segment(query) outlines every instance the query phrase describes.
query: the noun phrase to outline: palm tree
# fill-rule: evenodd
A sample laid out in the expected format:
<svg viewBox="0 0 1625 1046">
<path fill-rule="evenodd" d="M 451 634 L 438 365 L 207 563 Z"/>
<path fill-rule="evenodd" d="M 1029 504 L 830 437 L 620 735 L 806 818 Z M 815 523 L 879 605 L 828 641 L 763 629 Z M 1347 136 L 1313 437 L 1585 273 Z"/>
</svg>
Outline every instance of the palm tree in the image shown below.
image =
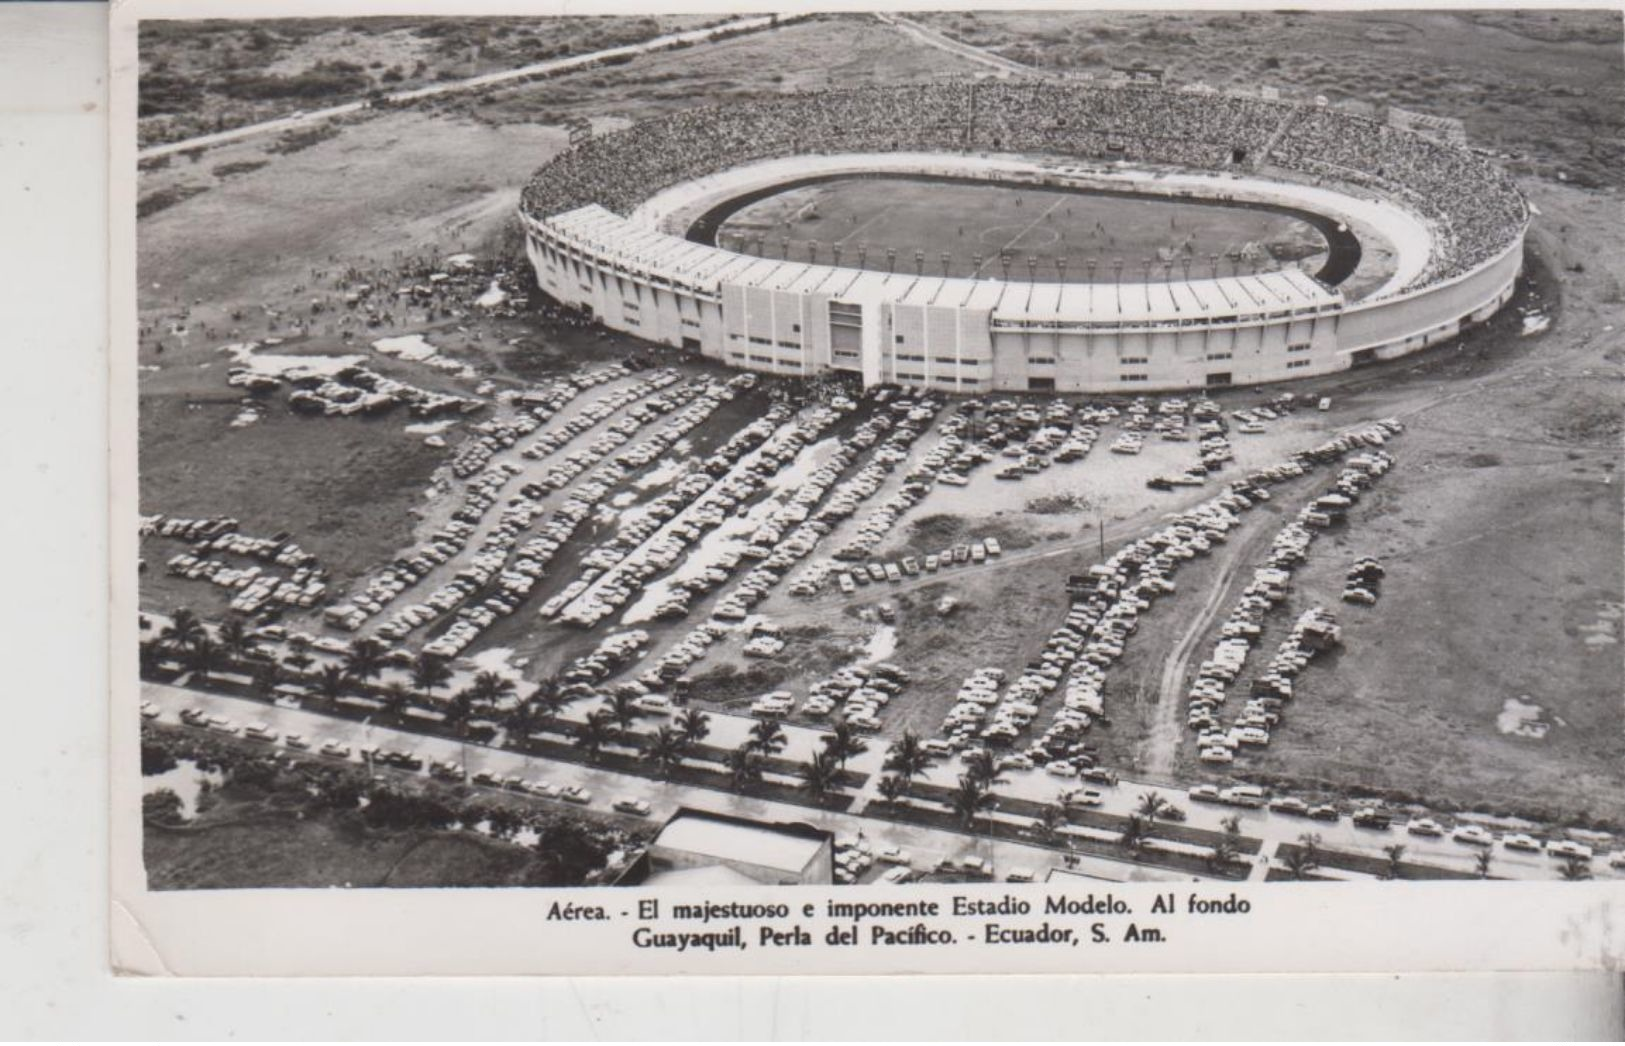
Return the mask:
<svg viewBox="0 0 1625 1046">
<path fill-rule="evenodd" d="M 1577 881 L 1590 880 L 1593 874 L 1587 862 L 1582 858 L 1576 855 L 1571 854 L 1564 857 L 1563 862 L 1559 869 L 1560 878 L 1566 881 Z"/>
<path fill-rule="evenodd" d="M 189 668 L 206 682 L 212 672 L 220 667 L 221 653 L 219 646 L 204 633 L 194 641 L 187 657 Z"/>
<path fill-rule="evenodd" d="M 843 720 L 835 723 L 832 730 L 822 738 L 824 746 L 834 757 L 840 769 L 844 770 L 849 757 L 863 754 L 869 747 L 850 724 Z"/>
<path fill-rule="evenodd" d="M 1148 823 L 1144 817 L 1138 814 L 1132 814 L 1127 817 L 1118 840 L 1119 845 L 1136 857 L 1146 842 Z"/>
<path fill-rule="evenodd" d="M 1479 878 L 1486 879 L 1490 878 L 1490 869 L 1493 858 L 1491 851 L 1486 848 L 1479 851 L 1475 859 L 1475 868 Z"/>
<path fill-rule="evenodd" d="M 1137 812 L 1149 820 L 1153 820 L 1162 815 L 1171 805 L 1166 798 L 1156 792 L 1146 792 L 1140 796 Z"/>
<path fill-rule="evenodd" d="M 398 681 L 393 681 L 384 688 L 382 695 L 384 713 L 392 715 L 400 715 L 411 702 L 412 692 L 406 685 Z"/>
<path fill-rule="evenodd" d="M 257 641 L 240 618 L 229 617 L 217 628 L 217 635 L 221 648 L 227 656 L 240 661 L 254 658 L 260 653 Z"/>
<path fill-rule="evenodd" d="M 629 730 L 640 714 L 638 707 L 633 703 L 636 698 L 636 694 L 624 689 L 616 689 L 609 696 L 608 710 L 619 724 L 622 730 Z"/>
<path fill-rule="evenodd" d="M 471 686 L 476 703 L 482 706 L 493 705 L 514 694 L 517 688 L 513 678 L 490 671 L 481 671 L 474 676 Z"/>
<path fill-rule="evenodd" d="M 576 735 L 576 744 L 586 752 L 589 762 L 596 762 L 603 746 L 617 736 L 617 732 L 613 724 L 614 715 L 605 709 L 596 709 L 588 715 Z"/>
<path fill-rule="evenodd" d="M 1307 869 L 1312 871 L 1320 866 L 1322 836 L 1318 833 L 1309 832 L 1300 834 L 1298 841 L 1308 861 Z"/>
<path fill-rule="evenodd" d="M 1304 880 L 1319 865 L 1307 848 L 1299 847 L 1286 851 L 1282 858 L 1283 865 L 1292 880 Z"/>
<path fill-rule="evenodd" d="M 749 785 L 762 780 L 764 759 L 754 748 L 752 743 L 748 741 L 730 751 L 728 762 L 732 790 L 741 791 Z"/>
<path fill-rule="evenodd" d="M 950 797 L 950 804 L 956 813 L 961 817 L 966 828 L 974 829 L 977 814 L 993 801 L 985 782 L 971 775 L 960 775 L 958 786 Z"/>
<path fill-rule="evenodd" d="M 1065 810 L 1058 804 L 1050 803 L 1041 808 L 1033 823 L 1032 830 L 1034 835 L 1041 843 L 1048 844 L 1053 842 L 1059 831 L 1060 826 L 1067 822 Z"/>
<path fill-rule="evenodd" d="M 269 698 L 274 694 L 275 688 L 281 680 L 281 670 L 275 662 L 266 662 L 258 665 L 255 669 L 253 679 L 254 693 L 262 698 Z"/>
<path fill-rule="evenodd" d="M 752 748 L 761 752 L 765 755 L 775 754 L 784 748 L 788 742 L 781 722 L 776 719 L 768 718 L 757 721 L 753 726 L 746 743 Z"/>
<path fill-rule="evenodd" d="M 364 689 L 365 684 L 381 675 L 384 667 L 383 659 L 385 648 L 381 642 L 371 637 L 364 637 L 353 640 L 345 657 L 344 670 L 347 676 Z"/>
<path fill-rule="evenodd" d="M 1212 846 L 1211 851 L 1206 857 L 1206 861 L 1210 870 L 1218 871 L 1236 859 L 1237 851 L 1234 844 L 1227 838 L 1222 838 Z"/>
<path fill-rule="evenodd" d="M 318 686 L 323 696 L 331 703 L 336 702 L 343 692 L 345 688 L 347 677 L 342 667 L 337 665 L 329 664 L 323 667 L 318 677 Z"/>
<path fill-rule="evenodd" d="M 674 768 L 680 764 L 688 744 L 687 740 L 679 730 L 669 726 L 662 726 L 655 733 L 642 753 L 645 759 L 656 764 L 659 768 L 661 778 L 666 779 Z"/>
<path fill-rule="evenodd" d="M 884 766 L 884 770 L 897 772 L 905 782 L 910 782 L 930 764 L 931 756 L 924 749 L 918 736 L 911 731 L 906 731 L 890 746 Z"/>
<path fill-rule="evenodd" d="M 994 781 L 997 772 L 992 753 L 983 747 L 964 753 L 962 760 L 964 771 L 967 775 L 984 784 L 989 785 Z"/>
<path fill-rule="evenodd" d="M 451 680 L 452 672 L 445 659 L 429 652 L 420 652 L 414 660 L 412 668 L 412 681 L 415 686 L 431 699 L 434 691 Z"/>
<path fill-rule="evenodd" d="M 286 643 L 287 653 L 283 661 L 301 673 L 313 663 L 313 659 L 308 653 L 311 643 L 310 639 L 301 633 L 289 638 Z"/>
<path fill-rule="evenodd" d="M 172 613 L 170 623 L 161 630 L 158 639 L 172 650 L 177 652 L 190 647 L 200 638 L 206 634 L 205 629 L 195 613 L 188 608 L 180 607 Z"/>
<path fill-rule="evenodd" d="M 455 693 L 445 707 L 443 715 L 445 723 L 461 732 L 473 715 L 475 708 L 474 695 L 471 688 L 465 688 Z"/>
<path fill-rule="evenodd" d="M 832 750 L 826 750 L 814 754 L 812 758 L 803 764 L 802 771 L 805 786 L 815 799 L 821 799 L 835 787 L 838 762 Z"/>
<path fill-rule="evenodd" d="M 1383 877 L 1384 879 L 1395 880 L 1402 878 L 1402 861 L 1406 848 L 1403 844 L 1391 844 L 1383 848 L 1388 861 Z"/>
<path fill-rule="evenodd" d="M 908 795 L 909 789 L 909 782 L 899 774 L 887 774 L 881 777 L 877 785 L 877 789 L 883 801 L 890 807 Z"/>
<path fill-rule="evenodd" d="M 701 742 L 710 733 L 710 716 L 700 709 L 695 707 L 689 707 L 677 718 L 677 727 L 687 742 L 694 744 Z"/>
<path fill-rule="evenodd" d="M 138 647 L 139 675 L 143 678 L 149 677 L 156 673 L 160 664 L 162 651 L 159 642 L 153 641 L 141 642 Z"/>
</svg>

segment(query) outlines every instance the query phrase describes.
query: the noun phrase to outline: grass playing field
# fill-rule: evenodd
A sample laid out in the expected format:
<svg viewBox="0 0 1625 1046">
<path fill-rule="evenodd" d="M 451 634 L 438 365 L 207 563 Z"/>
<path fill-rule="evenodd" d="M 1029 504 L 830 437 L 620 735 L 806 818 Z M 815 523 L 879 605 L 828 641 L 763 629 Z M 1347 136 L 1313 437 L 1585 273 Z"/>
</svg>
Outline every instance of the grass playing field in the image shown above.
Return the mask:
<svg viewBox="0 0 1625 1046">
<path fill-rule="evenodd" d="M 1305 261 L 1313 272 L 1326 257 L 1326 240 L 1311 224 L 1286 214 L 1258 209 L 1050 189 L 1022 188 L 922 179 L 853 177 L 793 188 L 744 207 L 721 225 L 720 241 L 730 248 L 783 257 L 787 238 L 791 258 L 834 262 L 838 246 L 841 264 L 884 270 L 891 248 L 897 271 L 914 271 L 919 250 L 927 274 L 1002 276 L 1001 254 L 1010 256 L 1010 277 L 1080 282 L 1092 279 L 1102 282 L 1122 280 L 1143 280 L 1148 258 L 1153 279 L 1163 278 L 1163 264 L 1172 262 L 1176 279 L 1188 260 L 1193 278 L 1210 275 L 1215 254 L 1221 274 L 1229 274 L 1237 263 L 1226 259 L 1241 252 L 1241 272 L 1266 263 L 1266 253 L 1282 263 Z"/>
</svg>

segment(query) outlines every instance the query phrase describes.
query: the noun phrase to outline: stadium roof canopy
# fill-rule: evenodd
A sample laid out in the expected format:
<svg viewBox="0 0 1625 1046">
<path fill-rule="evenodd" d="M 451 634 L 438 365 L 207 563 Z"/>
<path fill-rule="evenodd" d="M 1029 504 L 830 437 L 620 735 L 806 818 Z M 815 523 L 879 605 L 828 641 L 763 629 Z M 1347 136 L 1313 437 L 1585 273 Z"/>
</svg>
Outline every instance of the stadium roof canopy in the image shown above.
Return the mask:
<svg viewBox="0 0 1625 1046">
<path fill-rule="evenodd" d="M 1150 278 L 1116 283 L 1049 283 L 993 278 L 948 277 L 868 270 L 745 255 L 698 243 L 634 222 L 595 203 L 543 220 L 559 237 L 631 274 L 659 279 L 715 294 L 725 284 L 826 295 L 839 299 L 988 310 L 996 322 L 1180 323 L 1252 316 L 1271 316 L 1336 308 L 1343 297 L 1297 269 L 1229 277 L 1189 279 L 1154 272 Z"/>
</svg>

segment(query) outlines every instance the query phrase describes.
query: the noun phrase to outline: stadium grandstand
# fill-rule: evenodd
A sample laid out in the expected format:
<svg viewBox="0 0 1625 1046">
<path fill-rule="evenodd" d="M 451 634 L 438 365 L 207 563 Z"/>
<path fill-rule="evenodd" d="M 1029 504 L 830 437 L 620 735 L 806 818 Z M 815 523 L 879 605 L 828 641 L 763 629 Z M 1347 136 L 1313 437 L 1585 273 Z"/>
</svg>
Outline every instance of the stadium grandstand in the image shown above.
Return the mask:
<svg viewBox="0 0 1625 1046">
<path fill-rule="evenodd" d="M 889 381 L 968 393 L 991 390 L 1144 391 L 1263 382 L 1327 373 L 1435 344 L 1488 317 L 1510 297 L 1521 269 L 1528 208 L 1514 184 L 1493 162 L 1457 145 L 1325 106 L 1248 95 L 1066 80 L 949 80 L 925 84 L 813 92 L 683 111 L 574 143 L 538 171 L 522 195 L 521 214 L 540 288 L 563 303 L 587 309 L 606 326 L 756 370 L 788 375 L 850 370 L 869 384 Z M 1226 276 L 1165 269 L 1162 279 L 1079 285 L 995 278 L 868 270 L 740 254 L 688 239 L 649 214 L 648 201 L 681 186 L 802 157 L 862 168 L 999 171 L 1047 186 L 1082 184 L 1059 165 L 1089 163 L 1100 176 L 1138 169 L 1189 173 L 1187 192 L 1219 194 L 1240 180 L 1270 184 L 1279 204 L 1300 208 L 1313 193 L 1327 212 L 1378 205 L 1424 233 L 1402 278 L 1358 299 L 1295 268 Z"/>
</svg>

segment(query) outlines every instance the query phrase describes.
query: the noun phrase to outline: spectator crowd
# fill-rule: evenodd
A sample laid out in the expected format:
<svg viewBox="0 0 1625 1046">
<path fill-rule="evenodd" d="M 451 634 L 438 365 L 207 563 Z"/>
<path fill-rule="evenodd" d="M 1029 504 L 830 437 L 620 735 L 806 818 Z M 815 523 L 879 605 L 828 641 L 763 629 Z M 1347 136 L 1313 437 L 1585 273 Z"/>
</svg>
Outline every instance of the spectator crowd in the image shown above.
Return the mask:
<svg viewBox="0 0 1625 1046">
<path fill-rule="evenodd" d="M 1521 228 L 1527 213 L 1523 198 L 1504 172 L 1467 150 L 1321 105 L 1226 93 L 1065 81 L 957 81 L 786 94 L 766 99 L 689 109 L 578 143 L 541 168 L 525 191 L 523 209 L 540 219 L 594 203 L 623 214 L 666 187 L 752 161 L 810 153 L 913 151 L 957 151 L 1055 154 L 1213 170 L 1271 164 L 1319 180 L 1356 184 L 1383 195 L 1397 195 L 1437 225 L 1441 246 L 1426 277 L 1439 280 L 1466 271 L 1504 249 Z"/>
</svg>

